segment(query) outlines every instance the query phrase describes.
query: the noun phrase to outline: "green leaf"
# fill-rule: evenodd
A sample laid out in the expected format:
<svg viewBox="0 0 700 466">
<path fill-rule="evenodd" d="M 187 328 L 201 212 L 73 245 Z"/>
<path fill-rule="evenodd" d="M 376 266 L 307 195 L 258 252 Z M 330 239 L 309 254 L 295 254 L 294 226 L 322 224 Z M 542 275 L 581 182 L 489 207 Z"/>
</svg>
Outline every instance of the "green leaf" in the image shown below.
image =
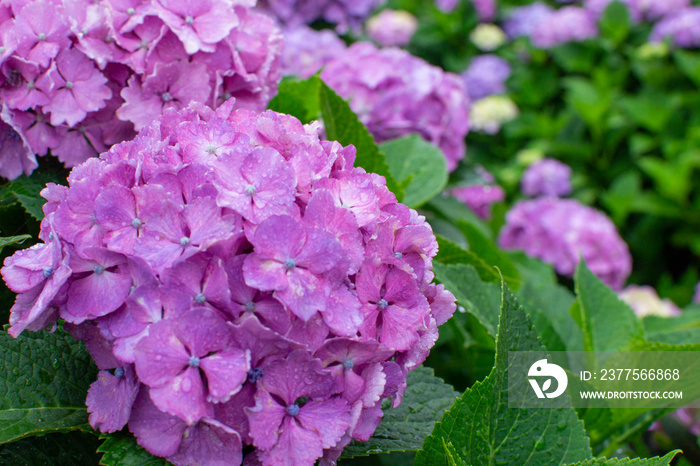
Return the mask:
<svg viewBox="0 0 700 466">
<path fill-rule="evenodd" d="M 318 120 L 321 111 L 319 97 L 319 92 L 321 81 L 316 75 L 306 80 L 302 81 L 287 80 L 280 83 L 277 94 L 270 102 L 268 106 L 269 109 L 294 116 L 299 119 L 302 123 L 307 124 L 314 120 Z"/>
<path fill-rule="evenodd" d="M 83 345 L 62 329 L 53 333 L 43 332 L 37 333 L 25 332 L 16 339 L 4 332 L 0 334 L 0 415 L 0 444 L 29 436 L 55 432 L 65 432 L 73 430 L 90 430 L 85 403 L 88 388 L 96 378 L 97 369 Z"/>
<path fill-rule="evenodd" d="M 169 464 L 164 458 L 153 456 L 136 442 L 134 436 L 125 431 L 112 434 L 104 434 L 100 435 L 100 439 L 104 441 L 96 451 L 103 454 L 99 464 L 103 466 L 164 466 Z"/>
<path fill-rule="evenodd" d="M 472 265 L 460 264 L 449 265 L 433 262 L 433 270 L 437 280 L 453 293 L 459 304 L 465 307 L 468 313 L 474 316 L 493 338 L 497 336 L 497 331 L 501 299 L 501 287 L 495 284 L 483 282 Z"/>
<path fill-rule="evenodd" d="M 475 253 L 485 261 L 488 265 L 497 267 L 500 271 L 508 286 L 517 290 L 520 285 L 520 274 L 510 259 L 503 251 L 498 248 L 494 242 L 484 235 L 470 223 L 463 221 L 457 221 L 457 225 L 465 236 L 469 245 L 469 250 Z"/>
<path fill-rule="evenodd" d="M 630 307 L 618 298 L 617 294 L 590 271 L 582 259 L 578 266 L 574 277 L 576 293 L 578 297 L 580 317 L 584 339 L 584 351 L 620 351 L 629 346 L 633 340 L 644 340 L 645 336 L 643 326 Z"/>
<path fill-rule="evenodd" d="M 609 459 L 605 458 L 597 458 L 571 464 L 567 466 L 668 466 L 677 454 L 681 452 L 681 450 L 675 450 L 662 457 L 644 458 L 622 458 L 624 459 L 613 458 Z"/>
<path fill-rule="evenodd" d="M 611 100 L 610 95 L 597 89 L 590 81 L 583 78 L 575 77 L 570 77 L 563 80 L 566 90 L 567 88 L 566 99 L 570 106 L 576 109 L 589 126 L 596 130 L 601 131 L 603 124 L 603 120 L 610 108 L 611 104 Z"/>
<path fill-rule="evenodd" d="M 471 224 L 476 228 L 484 235 L 492 239 L 492 233 L 484 222 L 476 216 L 472 210 L 465 206 L 462 202 L 451 196 L 436 196 L 430 200 L 430 202 L 423 206 L 423 210 L 429 210 L 452 223 L 456 223 L 457 220 L 462 220 Z"/>
<path fill-rule="evenodd" d="M 98 445 L 97 438 L 91 434 L 79 432 L 73 432 L 66 434 L 52 434 L 36 437 L 25 438 L 0 447 L 0 466 L 93 466 L 97 464 L 99 456 L 95 451 Z"/>
<path fill-rule="evenodd" d="M 21 244 L 28 239 L 32 239 L 32 235 L 28 235 L 23 235 L 8 237 L 0 237 L 0 253 L 6 246 L 13 245 L 17 245 Z"/>
<path fill-rule="evenodd" d="M 629 34 L 631 24 L 628 6 L 617 0 L 609 4 L 602 15 L 599 23 L 602 35 L 610 39 L 616 44 L 620 44 L 626 39 Z"/>
<path fill-rule="evenodd" d="M 690 309 L 683 312 L 680 316 L 672 317 L 647 316 L 642 320 L 647 334 L 647 340 L 657 342 L 672 344 L 691 344 L 700 343 L 700 309 Z"/>
<path fill-rule="evenodd" d="M 689 51 L 678 49 L 673 52 L 673 57 L 680 70 L 697 85 L 700 85 L 700 54 L 694 51 Z"/>
<path fill-rule="evenodd" d="M 558 284 L 556 276 L 551 265 L 544 263 L 537 259 L 528 257 L 520 251 L 508 253 L 519 268 L 523 281 L 518 293 L 518 297 L 538 330 L 538 335 L 548 351 L 583 351 L 583 336 L 580 329 L 568 311 L 575 300 L 573 294 L 566 288 Z"/>
<path fill-rule="evenodd" d="M 382 143 L 379 148 L 385 155 L 390 172 L 397 182 L 405 185 L 406 192 L 401 202 L 415 209 L 422 205 L 441 192 L 446 186 L 448 177 L 445 158 L 441 150 L 416 134 L 407 136 Z"/>
<path fill-rule="evenodd" d="M 454 447 L 450 441 L 446 443 L 443 437 L 443 444 L 445 449 L 445 453 L 448 466 L 467 466 L 466 462 L 464 461 Z"/>
<path fill-rule="evenodd" d="M 483 281 L 495 283 L 500 283 L 500 276 L 495 268 L 491 267 L 478 256 L 472 252 L 464 249 L 455 243 L 439 235 L 435 235 L 438 242 L 439 251 L 434 260 L 444 264 L 466 264 L 474 267 Z"/>
<path fill-rule="evenodd" d="M 403 187 L 399 185 L 393 177 L 386 162 L 384 154 L 380 152 L 373 137 L 351 109 L 347 102 L 321 81 L 319 91 L 321 113 L 328 140 L 337 141 L 344 146 L 352 144 L 357 150 L 355 165 L 363 168 L 367 171 L 381 175 L 386 178 L 387 186 L 396 196 L 399 201 L 403 200 L 404 192 Z"/>
<path fill-rule="evenodd" d="M 10 182 L 3 187 L 0 195 L 2 199 L 14 198 L 20 203 L 27 213 L 39 221 L 45 217 L 42 208 L 46 201 L 39 193 L 45 188 L 47 182 L 54 181 L 55 178 L 46 173 L 38 172 L 31 177 L 22 176 Z"/>
<path fill-rule="evenodd" d="M 433 369 L 426 367 L 420 367 L 409 373 L 405 395 L 400 406 L 395 409 L 390 409 L 389 400 L 385 400 L 384 413 L 381 423 L 368 442 L 353 442 L 344 449 L 343 457 L 352 457 L 384 452 L 418 450 L 422 445 L 425 438 L 432 430 L 436 420 L 440 418 L 446 409 L 450 407 L 458 394 L 452 387 L 441 379 L 434 376 Z"/>
<path fill-rule="evenodd" d="M 582 423 L 571 406 L 569 397 L 565 395 L 566 408 L 544 409 L 510 409 L 507 404 L 509 351 L 544 351 L 531 322 L 512 294 L 504 284 L 495 365 L 490 375 L 467 390 L 442 417 L 416 456 L 416 465 L 443 465 L 447 462 L 445 445 L 452 444 L 456 453 L 468 464 L 481 465 L 551 465 L 591 459 L 592 455 Z"/>
<path fill-rule="evenodd" d="M 649 91 L 636 94 L 632 97 L 627 97 L 620 100 L 620 105 L 630 119 L 637 124 L 653 133 L 661 132 L 667 125 L 672 116 L 677 110 L 681 103 L 679 96 L 667 93 L 653 92 Z"/>
<path fill-rule="evenodd" d="M 372 136 L 367 129 L 359 120 L 346 101 L 339 96 L 316 75 L 302 81 L 285 81 L 280 84 L 278 94 L 269 104 L 269 109 L 282 113 L 286 113 L 296 117 L 305 123 L 322 118 L 328 140 L 337 141 L 344 146 L 352 144 L 357 150 L 355 166 L 362 167 L 368 172 L 376 173 L 386 178 L 387 186 L 397 197 L 400 202 L 403 198 L 404 189 L 392 176 L 384 156 L 380 151 Z"/>
</svg>

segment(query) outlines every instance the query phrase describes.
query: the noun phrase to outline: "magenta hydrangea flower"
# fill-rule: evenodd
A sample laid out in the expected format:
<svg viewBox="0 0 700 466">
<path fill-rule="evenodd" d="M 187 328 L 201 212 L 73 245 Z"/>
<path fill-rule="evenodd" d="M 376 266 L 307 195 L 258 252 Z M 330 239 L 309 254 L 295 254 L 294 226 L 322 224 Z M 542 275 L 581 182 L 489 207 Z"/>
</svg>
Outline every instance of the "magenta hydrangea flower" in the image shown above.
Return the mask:
<svg viewBox="0 0 700 466">
<path fill-rule="evenodd" d="M 506 222 L 499 235 L 499 245 L 504 248 L 522 250 L 531 257 L 535 257 L 553 265 L 556 271 L 562 275 L 573 276 L 579 259 L 583 258 L 590 270 L 615 290 L 622 289 L 631 271 L 632 259 L 626 244 L 620 237 L 612 221 L 602 213 L 575 200 L 546 197 L 519 202 L 506 214 Z"/>
<path fill-rule="evenodd" d="M 282 71 L 284 75 L 292 75 L 307 79 L 336 57 L 344 53 L 347 47 L 340 37 L 333 31 L 327 29 L 319 31 L 314 30 L 304 25 L 295 27 L 284 30 L 284 50 L 282 56 Z"/>
<path fill-rule="evenodd" d="M 477 100 L 490 95 L 497 94 L 503 94 L 506 90 L 505 83 L 511 74 L 511 67 L 507 61 L 493 54 L 483 54 L 475 57 L 470 63 L 468 68 L 462 74 L 470 99 Z"/>
<path fill-rule="evenodd" d="M 700 7 L 688 7 L 675 12 L 665 17 L 655 24 L 650 36 L 650 42 L 659 42 L 669 38 L 674 46 L 685 48 L 695 48 L 700 46 L 700 30 L 697 25 L 700 24 Z"/>
<path fill-rule="evenodd" d="M 272 19 L 252 9 L 254 2 L 232 2 L 228 0 L 208 0 L 194 3 L 180 0 L 114 0 L 99 2 L 88 0 L 10 0 L 3 3 L 3 14 L 0 18 L 0 98 L 3 104 L 2 121 L 13 130 L 1 129 L 10 139 L 0 147 L 0 176 L 13 179 L 36 168 L 36 155 L 53 154 L 68 167 L 73 167 L 123 141 L 132 139 L 138 130 L 170 108 L 181 109 L 194 100 L 215 108 L 232 97 L 237 97 L 237 105 L 259 111 L 264 109 L 275 92 L 281 76 L 280 58 L 283 37 Z"/>
<path fill-rule="evenodd" d="M 534 163 L 527 168 L 524 173 L 521 182 L 521 190 L 524 195 L 532 197 L 543 196 L 564 197 L 572 193 L 571 179 L 572 171 L 569 166 L 555 159 L 543 159 Z"/>
<path fill-rule="evenodd" d="M 504 201 L 506 196 L 503 188 L 496 184 L 492 174 L 481 167 L 477 167 L 477 172 L 481 180 L 481 182 L 464 186 L 453 188 L 450 193 L 472 210 L 480 218 L 486 220 L 491 219 L 491 211 L 494 204 Z"/>
<path fill-rule="evenodd" d="M 321 73 L 322 79 L 339 94 L 350 101 L 351 106 L 360 119 L 379 142 L 416 132 L 443 150 L 449 170 L 454 170 L 466 151 L 464 139 L 469 129 L 469 100 L 463 83 L 459 76 L 445 72 L 402 50 L 394 48 L 386 48 L 379 50 L 371 43 L 359 42 L 349 47 L 347 52 L 328 64 Z"/>
<path fill-rule="evenodd" d="M 582 41 L 586 39 L 597 37 L 598 31 L 594 15 L 590 12 L 582 8 L 573 6 L 567 6 L 553 12 L 537 25 L 530 37 L 534 46 L 541 48 L 549 48 L 572 41 Z"/>
<path fill-rule="evenodd" d="M 353 167 L 356 148 L 318 139 L 319 123 L 302 125 L 297 119 L 270 111 L 258 113 L 228 101 L 217 109 L 193 103 L 180 110 L 166 109 L 164 115 L 145 125 L 139 135 L 72 169 L 68 187 L 51 184 L 41 193 L 46 199 L 40 237 L 44 242 L 8 257 L 1 272 L 9 288 L 19 293 L 11 313 L 10 335 L 47 328 L 62 318 L 66 329 L 85 344 L 100 370 L 86 400 L 90 425 L 103 432 L 115 432 L 127 426 L 142 447 L 174 464 L 238 464 L 254 460 L 267 464 L 313 464 L 320 458 L 333 462 L 352 439 L 367 441 L 381 421 L 383 399 L 400 404 L 408 373 L 424 361 L 438 337 L 437 326 L 447 321 L 456 309 L 454 296 L 441 285 L 432 284 L 432 261 L 438 245 L 425 217 L 397 202 L 383 178 Z"/>
</svg>

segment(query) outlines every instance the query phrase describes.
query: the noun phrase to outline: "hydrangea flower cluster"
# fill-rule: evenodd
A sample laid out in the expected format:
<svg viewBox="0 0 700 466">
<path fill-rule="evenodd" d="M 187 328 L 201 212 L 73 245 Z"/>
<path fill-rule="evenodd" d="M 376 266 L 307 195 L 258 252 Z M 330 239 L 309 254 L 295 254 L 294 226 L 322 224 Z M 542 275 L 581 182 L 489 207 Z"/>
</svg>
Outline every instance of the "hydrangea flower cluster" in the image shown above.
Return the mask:
<svg viewBox="0 0 700 466">
<path fill-rule="evenodd" d="M 700 7 L 689 7 L 666 16 L 655 25 L 651 33 L 650 40 L 653 42 L 659 42 L 669 38 L 674 46 L 685 48 L 695 48 L 700 47 L 700 16 Z"/>
<path fill-rule="evenodd" d="M 539 22 L 530 36 L 532 41 L 533 45 L 539 48 L 550 48 L 565 43 L 573 41 L 582 41 L 586 39 L 597 37 L 598 31 L 594 15 L 587 10 L 574 6 L 567 6 L 554 11 L 543 20 Z"/>
<path fill-rule="evenodd" d="M 446 72 L 400 49 L 392 48 L 377 49 L 372 43 L 358 42 L 348 48 L 346 53 L 329 63 L 322 71 L 321 78 L 340 95 L 350 101 L 350 105 L 360 119 L 379 142 L 415 133 L 442 149 L 449 170 L 454 170 L 466 151 L 464 139 L 469 129 L 468 98 L 463 81 L 458 75 Z"/>
<path fill-rule="evenodd" d="M 510 76 L 512 71 L 508 62 L 502 58 L 492 54 L 485 54 L 474 57 L 471 61 L 468 67 L 462 74 L 470 99 L 475 100 L 494 94 L 502 94 L 506 92 L 505 82 Z"/>
<path fill-rule="evenodd" d="M 363 22 L 370 16 L 373 11 L 383 4 L 387 0 L 261 0 L 259 7 L 288 27 L 293 27 L 310 24 L 319 19 L 335 25 L 338 33 L 346 33 L 349 29 L 359 30 Z"/>
<path fill-rule="evenodd" d="M 305 79 L 310 77 L 335 58 L 345 53 L 346 45 L 333 31 L 327 29 L 318 31 L 302 24 L 301 26 L 286 29 L 283 33 L 284 39 L 284 49 L 282 55 L 282 74 L 286 76 L 295 76 Z"/>
<path fill-rule="evenodd" d="M 404 10 L 397 10 L 385 9 L 368 21 L 366 27 L 368 35 L 371 39 L 383 46 L 404 46 L 408 44 L 418 27 L 418 22 L 415 16 Z"/>
<path fill-rule="evenodd" d="M 280 77 L 281 36 L 272 19 L 250 9 L 255 3 L 247 0 L 210 0 L 203 2 L 113 0 L 98 2 L 87 0 L 10 0 L 0 5 L 0 99 L 2 103 L 2 146 L 0 150 L 0 176 L 12 179 L 23 173 L 29 174 L 37 166 L 35 154 L 44 155 L 49 151 L 68 167 L 74 166 L 120 142 L 134 137 L 135 132 L 169 108 L 180 109 L 193 100 L 215 107 L 234 95 L 239 105 L 262 110 L 276 90 Z"/>
<path fill-rule="evenodd" d="M 477 13 L 480 21 L 485 22 L 492 21 L 496 15 L 497 6 L 495 0 L 472 0 L 472 4 Z M 436 7 L 442 11 L 448 13 L 454 10 L 459 2 L 458 0 L 435 0 Z"/>
<path fill-rule="evenodd" d="M 536 199 L 517 202 L 506 215 L 506 222 L 499 235 L 499 245 L 504 248 L 522 250 L 531 257 L 535 257 L 553 265 L 558 274 L 572 277 L 580 257 L 584 259 L 590 270 L 613 289 L 618 290 L 622 288 L 631 272 L 632 260 L 627 245 L 620 237 L 612 221 L 602 213 L 575 200 L 544 197 Z"/>
<path fill-rule="evenodd" d="M 526 6 L 514 8 L 503 23 L 503 29 L 510 38 L 514 38 L 524 36 L 530 37 L 537 28 L 541 22 L 547 19 L 554 10 L 546 4 L 538 1 Z"/>
<path fill-rule="evenodd" d="M 68 177 L 69 187 L 49 184 L 42 194 L 46 199 L 40 237 L 44 242 L 6 259 L 2 274 L 9 288 L 19 294 L 11 313 L 10 335 L 45 328 L 61 317 L 72 334 L 85 342 L 100 370 L 86 397 L 92 427 L 111 433 L 127 426 L 143 447 L 177 465 L 241 463 L 243 446 L 264 464 L 312 464 L 323 455 L 333 461 L 350 439 L 367 440 L 382 419 L 382 400 L 390 397 L 395 407 L 401 403 L 408 372 L 422 363 L 437 338 L 437 328 L 455 312 L 455 298 L 441 285 L 433 285 L 432 258 L 437 252 L 437 242 L 426 219 L 396 200 L 382 177 L 353 167 L 356 148 L 318 139 L 319 124 L 304 125 L 295 118 L 270 111 L 261 113 L 234 107 L 233 98 L 215 110 L 195 103 L 180 111 L 167 110 L 163 116 L 145 127 L 134 140 L 116 145 L 110 151 L 75 168 Z"/>
<path fill-rule="evenodd" d="M 625 4 L 630 12 L 632 18 L 637 21 L 643 18 L 650 20 L 656 20 L 689 6 L 691 0 L 666 0 L 662 1 L 646 0 L 619 0 Z M 598 19 L 613 0 L 584 0 L 584 7 L 588 10 L 594 13 Z"/>
<path fill-rule="evenodd" d="M 487 220 L 491 217 L 492 205 L 505 201 L 505 191 L 500 186 L 496 184 L 493 175 L 480 166 L 476 170 L 481 182 L 451 189 L 451 194 L 467 206 L 481 219 Z"/>
<path fill-rule="evenodd" d="M 555 159 L 547 158 L 538 161 L 529 166 L 524 173 L 521 182 L 521 190 L 524 195 L 533 197 L 542 196 L 564 197 L 572 193 L 571 181 L 572 171 L 569 166 Z"/>
<path fill-rule="evenodd" d="M 681 315 L 681 310 L 670 299 L 661 299 L 655 289 L 649 286 L 629 285 L 618 293 L 619 298 L 630 306 L 638 317 L 642 318 L 648 316 L 669 317 Z"/>
</svg>

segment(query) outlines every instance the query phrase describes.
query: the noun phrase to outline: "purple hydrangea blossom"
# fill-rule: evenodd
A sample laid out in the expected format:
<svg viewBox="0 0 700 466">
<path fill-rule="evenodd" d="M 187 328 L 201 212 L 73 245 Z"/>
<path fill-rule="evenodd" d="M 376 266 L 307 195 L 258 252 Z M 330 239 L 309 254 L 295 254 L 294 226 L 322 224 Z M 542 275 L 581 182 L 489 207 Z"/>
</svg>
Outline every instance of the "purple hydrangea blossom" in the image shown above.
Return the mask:
<svg viewBox="0 0 700 466">
<path fill-rule="evenodd" d="M 316 31 L 304 25 L 284 30 L 284 50 L 282 56 L 282 74 L 287 75 L 293 75 L 305 79 L 311 76 L 336 57 L 344 53 L 347 47 L 337 34 L 330 30 Z"/>
<path fill-rule="evenodd" d="M 371 43 L 359 42 L 349 47 L 346 53 L 330 63 L 323 69 L 321 76 L 326 83 L 343 97 L 350 100 L 350 105 L 377 140 L 381 142 L 411 133 L 416 133 L 441 148 L 445 156 L 449 170 L 454 170 L 466 151 L 464 139 L 469 129 L 469 119 L 468 112 L 469 100 L 463 83 L 459 76 L 445 72 L 398 48 L 386 48 L 379 50 Z"/>
<path fill-rule="evenodd" d="M 532 44 L 539 48 L 549 48 L 572 41 L 583 41 L 583 40 L 596 37 L 598 33 L 594 15 L 590 12 L 579 7 L 571 6 L 567 6 L 553 12 L 537 25 L 531 36 Z"/>
<path fill-rule="evenodd" d="M 480 183 L 455 188 L 451 190 L 451 194 L 472 210 L 480 218 L 486 220 L 491 217 L 492 206 L 497 203 L 505 201 L 505 191 L 500 186 L 496 184 L 492 174 L 481 167 L 477 167 L 477 173 L 481 179 Z"/>
<path fill-rule="evenodd" d="M 602 213 L 575 200 L 544 197 L 532 200 L 518 202 L 506 215 L 506 223 L 499 234 L 499 245 L 504 248 L 522 250 L 531 257 L 535 257 L 553 265 L 557 272 L 566 276 L 573 276 L 579 259 L 583 258 L 590 270 L 615 290 L 622 289 L 631 271 L 632 259 L 626 244 L 620 237 L 612 221 Z"/>
<path fill-rule="evenodd" d="M 209 0 L 195 3 L 177 0 L 117 0 L 98 2 L 87 0 L 11 0 L 6 2 L 0 20 L 0 98 L 2 102 L 2 121 L 13 130 L 0 128 L 4 136 L 0 148 L 0 176 L 12 179 L 37 167 L 35 156 L 51 153 L 68 167 L 72 167 L 120 142 L 132 139 L 138 130 L 170 108 L 181 109 L 192 100 L 216 107 L 232 97 L 237 97 L 237 105 L 258 111 L 264 109 L 276 89 L 281 76 L 280 59 L 283 37 L 272 19 L 252 9 L 253 2 L 232 2 L 228 0 Z"/>
<path fill-rule="evenodd" d="M 572 193 L 571 179 L 572 171 L 569 166 L 555 159 L 542 159 L 529 166 L 523 175 L 521 183 L 521 190 L 524 195 L 532 197 L 543 196 L 564 197 Z"/>
<path fill-rule="evenodd" d="M 700 7 L 689 7 L 675 12 L 666 16 L 655 24 L 650 36 L 650 42 L 659 42 L 669 38 L 674 46 L 685 48 L 695 48 L 700 46 L 700 28 L 697 27 L 700 22 Z"/>
<path fill-rule="evenodd" d="M 11 313 L 10 335 L 47 328 L 61 318 L 72 335 L 84 342 L 100 370 L 86 397 L 90 424 L 103 432 L 116 432 L 126 425 L 143 447 L 175 464 L 241 464 L 244 452 L 263 464 L 314 464 L 320 457 L 333 462 L 352 439 L 367 441 L 381 421 L 383 400 L 389 398 L 395 407 L 401 402 L 408 373 L 424 361 L 438 337 L 437 326 L 448 320 L 456 308 L 454 296 L 441 285 L 430 284 L 437 242 L 424 217 L 396 201 L 383 178 L 354 167 L 355 147 L 319 140 L 319 124 L 302 125 L 297 119 L 270 111 L 258 113 L 228 101 L 217 109 L 194 103 L 180 110 L 167 109 L 161 117 L 145 125 L 137 137 L 75 167 L 68 178 L 69 186 L 47 185 L 40 237 L 44 242 L 8 257 L 1 272 L 9 288 L 19 293 Z"/>
<path fill-rule="evenodd" d="M 367 32 L 370 38 L 382 46 L 404 46 L 408 44 L 418 27 L 418 21 L 413 15 L 403 10 L 395 10 L 387 9 L 382 11 L 368 21 L 366 26 Z"/>
<path fill-rule="evenodd" d="M 358 31 L 362 24 L 371 14 L 377 8 L 387 0 L 264 0 L 259 3 L 259 8 L 276 18 L 283 24 L 289 27 L 296 27 L 304 24 L 308 25 L 319 19 L 336 25 L 336 30 L 340 33 L 344 33 L 351 29 Z"/>
<path fill-rule="evenodd" d="M 649 20 L 657 20 L 665 16 L 690 6 L 690 0 L 667 0 L 663 1 L 645 0 L 621 0 L 628 8 L 633 19 L 639 21 L 643 17 Z M 600 17 L 605 10 L 613 0 L 584 0 L 584 8 L 594 13 L 596 17 Z"/>
<path fill-rule="evenodd" d="M 495 18 L 497 6 L 495 0 L 471 0 L 474 8 L 478 14 L 480 22 L 490 22 Z M 435 0 L 436 7 L 442 11 L 449 13 L 455 9 L 459 2 L 458 0 Z"/>
<path fill-rule="evenodd" d="M 511 72 L 511 68 L 507 61 L 493 54 L 484 54 L 476 57 L 471 61 L 468 68 L 462 74 L 470 99 L 475 100 L 494 94 L 501 94 L 506 92 L 505 82 L 510 76 Z"/>
<path fill-rule="evenodd" d="M 531 36 L 540 24 L 548 18 L 554 11 L 550 6 L 538 1 L 526 6 L 516 8 L 512 10 L 503 24 L 503 28 L 507 35 L 512 38 L 523 36 Z"/>
</svg>

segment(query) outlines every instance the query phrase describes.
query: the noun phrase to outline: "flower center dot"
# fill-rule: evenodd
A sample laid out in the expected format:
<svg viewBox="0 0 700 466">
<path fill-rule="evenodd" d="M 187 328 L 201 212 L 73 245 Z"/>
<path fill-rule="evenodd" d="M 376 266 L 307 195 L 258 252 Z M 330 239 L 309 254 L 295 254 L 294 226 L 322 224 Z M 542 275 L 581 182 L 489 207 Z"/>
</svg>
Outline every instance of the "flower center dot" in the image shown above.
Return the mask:
<svg viewBox="0 0 700 466">
<path fill-rule="evenodd" d="M 343 362 L 343 366 L 348 370 L 353 368 L 354 367 L 354 363 L 350 360 L 347 360 Z"/>
<path fill-rule="evenodd" d="M 250 370 L 249 370 L 247 374 L 247 381 L 250 383 L 255 383 L 262 377 L 264 373 L 263 369 L 259 368 L 254 368 Z"/>
<path fill-rule="evenodd" d="M 133 8 L 128 8 L 126 12 L 128 13 L 126 14 L 130 16 L 135 14 L 135 9 Z"/>
<path fill-rule="evenodd" d="M 404 255 L 400 252 L 395 252 L 394 255 L 395 258 L 401 259 L 403 256 Z"/>
<path fill-rule="evenodd" d="M 134 218 L 131 223 L 132 227 L 137 228 L 138 228 L 142 225 L 142 221 L 140 219 L 136 218 Z"/>
<path fill-rule="evenodd" d="M 122 368 L 116 368 L 114 372 L 114 376 L 118 378 L 122 378 L 124 375 L 124 369 Z"/>
<path fill-rule="evenodd" d="M 210 154 L 215 154 L 217 149 L 215 145 L 211 144 L 206 148 L 206 152 L 207 152 Z"/>
<path fill-rule="evenodd" d="M 255 303 L 251 301 L 245 304 L 245 310 L 249 312 L 254 312 L 255 308 Z"/>
<path fill-rule="evenodd" d="M 253 195 L 254 194 L 256 190 L 254 186 L 250 184 L 245 187 L 245 193 L 249 195 Z"/>
<path fill-rule="evenodd" d="M 46 34 L 42 33 L 38 34 L 38 39 L 39 41 L 43 41 L 46 40 Z"/>
<path fill-rule="evenodd" d="M 35 83 L 33 81 L 29 81 L 27 84 L 27 88 L 31 90 L 35 88 Z"/>
<path fill-rule="evenodd" d="M 383 298 L 379 300 L 377 304 L 378 307 L 383 310 L 384 308 L 385 310 L 388 305 L 388 302 L 384 299 Z"/>
<path fill-rule="evenodd" d="M 185 247 L 186 246 L 190 243 L 190 239 L 187 237 L 185 236 L 181 238 L 180 239 L 179 243 L 180 241 L 181 246 Z"/>
<path fill-rule="evenodd" d="M 0 46 L 0 54 L 4 54 L 6 51 L 7 50 L 6 47 L 2 46 Z"/>
<path fill-rule="evenodd" d="M 48 278 L 53 274 L 53 270 L 52 268 L 47 266 L 48 267 L 44 267 L 42 271 L 42 275 L 46 278 Z"/>
<path fill-rule="evenodd" d="M 295 260 L 291 258 L 290 258 L 286 260 L 285 265 L 287 269 L 291 269 L 295 267 L 296 265 Z"/>
<path fill-rule="evenodd" d="M 200 363 L 200 358 L 193 355 L 191 357 L 190 355 L 189 361 L 188 363 L 190 367 L 199 367 Z"/>
<path fill-rule="evenodd" d="M 185 23 L 188 24 L 192 24 L 193 22 L 193 17 L 191 16 L 187 16 L 185 19 Z"/>
<path fill-rule="evenodd" d="M 287 413 L 292 416 L 296 416 L 298 415 L 300 411 L 300 407 L 296 404 L 292 404 L 287 407 L 286 410 Z"/>
<path fill-rule="evenodd" d="M 161 97 L 164 102 L 168 102 L 173 100 L 173 96 L 168 92 L 166 92 L 162 94 Z"/>
<path fill-rule="evenodd" d="M 96 275 L 100 275 L 104 272 L 104 268 L 102 266 L 98 265 L 94 267 L 94 272 Z"/>
<path fill-rule="evenodd" d="M 65 83 L 65 88 L 70 90 L 71 89 L 73 88 L 73 83 L 69 81 Z"/>
<path fill-rule="evenodd" d="M 203 304 L 206 300 L 206 296 L 204 294 L 200 293 L 195 297 L 195 302 L 199 304 Z"/>
</svg>

